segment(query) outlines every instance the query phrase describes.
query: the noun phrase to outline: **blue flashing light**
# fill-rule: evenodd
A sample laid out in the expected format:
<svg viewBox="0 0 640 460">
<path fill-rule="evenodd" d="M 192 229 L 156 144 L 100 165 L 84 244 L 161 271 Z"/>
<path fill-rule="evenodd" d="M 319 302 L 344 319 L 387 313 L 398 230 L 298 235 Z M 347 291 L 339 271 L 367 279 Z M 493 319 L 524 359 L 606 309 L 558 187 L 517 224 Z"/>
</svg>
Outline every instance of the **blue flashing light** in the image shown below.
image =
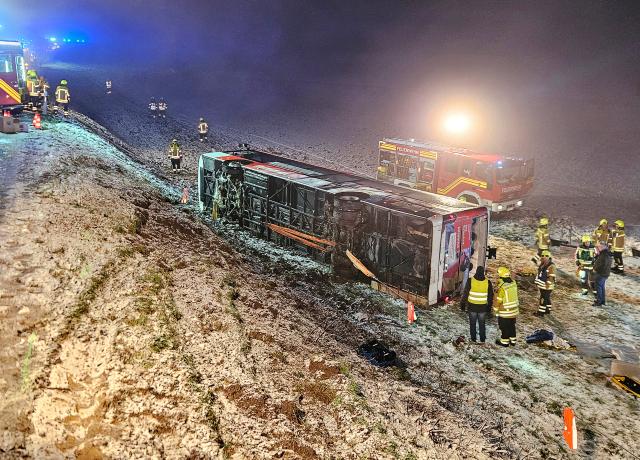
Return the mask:
<svg viewBox="0 0 640 460">
<path fill-rule="evenodd" d="M 56 37 L 50 37 L 49 39 L 51 42 L 55 42 L 57 41 Z"/>
</svg>

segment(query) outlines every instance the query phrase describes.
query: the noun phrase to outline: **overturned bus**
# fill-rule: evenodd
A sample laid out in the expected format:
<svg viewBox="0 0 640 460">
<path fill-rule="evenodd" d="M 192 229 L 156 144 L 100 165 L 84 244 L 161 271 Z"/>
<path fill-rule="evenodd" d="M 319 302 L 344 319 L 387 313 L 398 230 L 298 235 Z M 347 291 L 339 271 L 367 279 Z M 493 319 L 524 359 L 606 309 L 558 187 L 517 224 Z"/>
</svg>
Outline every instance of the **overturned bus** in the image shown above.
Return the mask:
<svg viewBox="0 0 640 460">
<path fill-rule="evenodd" d="M 236 222 L 259 236 L 286 246 L 294 246 L 331 265 L 335 274 L 348 277 L 356 275 L 356 269 L 370 278 L 372 287 L 423 306 L 435 304 L 459 289 L 470 263 L 474 266 L 484 265 L 488 238 L 488 211 L 486 207 L 474 205 L 448 197 L 392 185 L 379 181 L 303 163 L 272 154 L 246 148 L 240 150 L 202 154 L 199 160 L 198 183 L 200 209 L 216 219 L 223 218 Z"/>
</svg>

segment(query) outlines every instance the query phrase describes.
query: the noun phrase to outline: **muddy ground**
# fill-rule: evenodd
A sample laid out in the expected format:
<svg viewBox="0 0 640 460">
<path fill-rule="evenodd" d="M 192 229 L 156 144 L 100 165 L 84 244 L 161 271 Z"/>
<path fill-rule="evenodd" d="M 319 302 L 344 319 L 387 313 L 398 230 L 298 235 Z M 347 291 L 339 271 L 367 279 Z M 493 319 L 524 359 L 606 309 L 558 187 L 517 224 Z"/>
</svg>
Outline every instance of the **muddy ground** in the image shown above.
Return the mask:
<svg viewBox="0 0 640 460">
<path fill-rule="evenodd" d="M 231 226 L 213 225 L 194 212 L 194 203 L 177 204 L 182 179 L 162 171 L 161 150 L 145 160 L 137 149 L 125 145 L 141 165 L 77 123 L 46 122 L 46 131 L 2 138 L 5 155 L 17 171 L 7 189 L 0 225 L 0 304 L 2 352 L 1 454 L 11 458 L 569 458 L 562 440 L 562 407 L 570 405 L 578 415 L 580 458 L 631 458 L 638 449 L 638 402 L 607 383 L 607 360 L 572 349 L 565 350 L 523 345 L 507 350 L 490 345 L 453 347 L 453 338 L 468 334 L 465 318 L 454 303 L 418 313 L 418 324 L 408 327 L 402 302 L 375 293 L 362 284 L 335 282 L 324 267 L 295 253 L 270 246 Z M 504 262 L 519 272 L 523 310 L 518 326 L 519 337 L 543 326 L 570 340 L 606 350 L 635 346 L 640 336 L 637 288 L 640 272 L 631 266 L 627 278 L 610 280 L 610 309 L 597 309 L 578 296 L 569 253 L 557 254 L 563 275 L 555 296 L 557 307 L 552 318 L 533 318 L 538 293 L 530 282 L 529 249 L 505 230 L 492 242 L 501 247 L 489 270 Z M 357 355 L 358 345 L 372 338 L 382 339 L 397 351 L 403 366 L 376 368 Z M 490 340 L 496 336 L 495 321 L 488 326 Z"/>
</svg>

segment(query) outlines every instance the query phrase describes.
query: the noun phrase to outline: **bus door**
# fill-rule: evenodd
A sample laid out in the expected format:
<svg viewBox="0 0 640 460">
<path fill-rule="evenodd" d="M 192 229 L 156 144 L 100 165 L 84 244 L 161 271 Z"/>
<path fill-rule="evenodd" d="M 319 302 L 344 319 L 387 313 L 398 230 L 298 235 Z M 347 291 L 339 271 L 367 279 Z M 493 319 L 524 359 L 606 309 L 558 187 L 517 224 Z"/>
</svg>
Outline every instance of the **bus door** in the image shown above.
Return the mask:
<svg viewBox="0 0 640 460">
<path fill-rule="evenodd" d="M 443 226 L 444 248 L 444 263 L 443 286 L 443 292 L 449 294 L 453 293 L 462 289 L 460 285 L 465 282 L 469 275 L 472 252 L 471 234 L 472 222 L 471 217 L 463 216 L 449 215 L 446 219 Z"/>
</svg>

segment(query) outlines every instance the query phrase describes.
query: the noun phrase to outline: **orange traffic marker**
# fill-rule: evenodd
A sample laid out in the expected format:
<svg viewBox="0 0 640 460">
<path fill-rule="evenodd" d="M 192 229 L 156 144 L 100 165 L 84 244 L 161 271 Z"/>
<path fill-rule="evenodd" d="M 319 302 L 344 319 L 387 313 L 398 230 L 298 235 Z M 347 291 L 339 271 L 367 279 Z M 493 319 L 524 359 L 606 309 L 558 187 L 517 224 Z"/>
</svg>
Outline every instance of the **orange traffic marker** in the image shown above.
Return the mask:
<svg viewBox="0 0 640 460">
<path fill-rule="evenodd" d="M 415 312 L 415 306 L 413 302 L 409 301 L 407 301 L 407 319 L 409 323 L 410 324 L 411 324 L 417 320 L 417 316 Z"/>
<path fill-rule="evenodd" d="M 34 115 L 33 122 L 33 126 L 37 129 L 41 129 L 41 118 L 39 113 L 37 113 Z"/>
<path fill-rule="evenodd" d="M 572 408 L 566 407 L 563 412 L 564 420 L 564 427 L 563 436 L 569 448 L 575 450 L 577 447 L 577 434 L 575 418 L 575 414 Z"/>
</svg>

